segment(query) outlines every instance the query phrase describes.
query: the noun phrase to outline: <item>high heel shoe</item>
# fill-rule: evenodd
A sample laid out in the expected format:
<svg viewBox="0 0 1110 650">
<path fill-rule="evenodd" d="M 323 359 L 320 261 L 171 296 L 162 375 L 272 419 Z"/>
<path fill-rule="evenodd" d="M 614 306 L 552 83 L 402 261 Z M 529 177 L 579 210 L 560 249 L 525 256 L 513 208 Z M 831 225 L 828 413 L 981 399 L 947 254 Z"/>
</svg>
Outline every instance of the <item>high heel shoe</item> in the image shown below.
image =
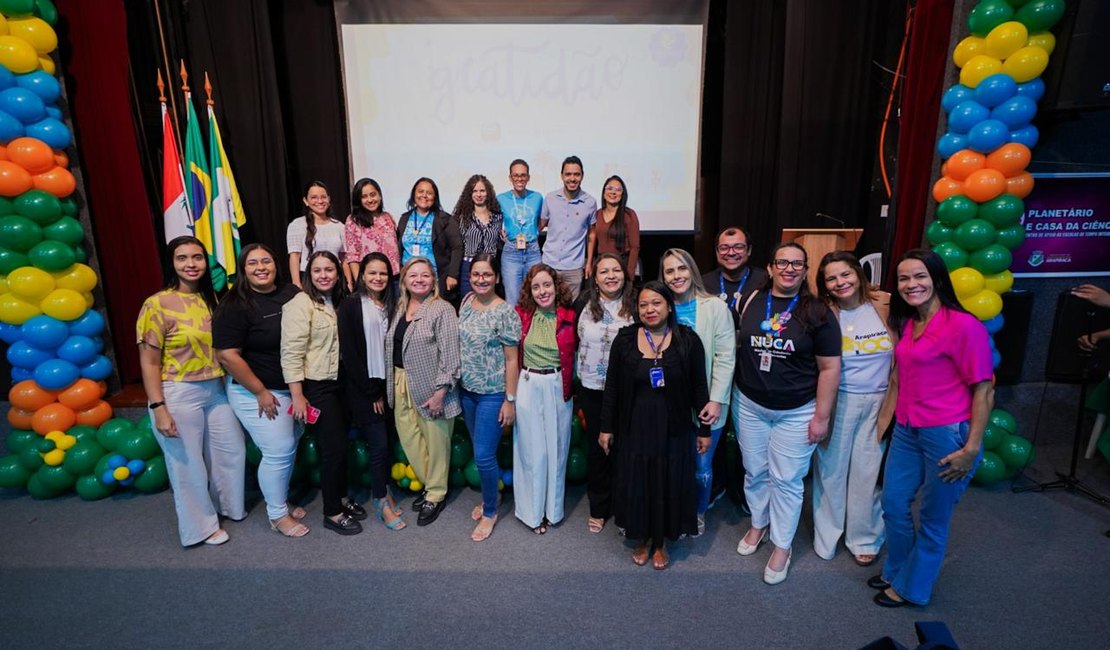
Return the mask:
<svg viewBox="0 0 1110 650">
<path fill-rule="evenodd" d="M 769 564 L 765 566 L 763 578 L 764 582 L 769 585 L 778 585 L 786 579 L 791 563 L 791 556 L 788 556 L 782 569 L 778 571 L 771 569 Z"/>
<path fill-rule="evenodd" d="M 755 544 L 750 544 L 745 541 L 747 533 L 740 540 L 737 547 L 737 553 L 743 556 L 749 556 L 755 553 L 759 547 L 767 538 L 769 527 L 764 529 L 761 535 Z"/>
<path fill-rule="evenodd" d="M 406 524 L 396 511 L 397 510 L 391 508 L 386 498 L 372 500 L 373 506 L 379 519 L 389 530 L 394 531 L 400 530 L 406 527 Z M 386 522 L 384 515 L 384 511 L 387 507 L 391 509 L 396 518 L 390 522 Z"/>
</svg>

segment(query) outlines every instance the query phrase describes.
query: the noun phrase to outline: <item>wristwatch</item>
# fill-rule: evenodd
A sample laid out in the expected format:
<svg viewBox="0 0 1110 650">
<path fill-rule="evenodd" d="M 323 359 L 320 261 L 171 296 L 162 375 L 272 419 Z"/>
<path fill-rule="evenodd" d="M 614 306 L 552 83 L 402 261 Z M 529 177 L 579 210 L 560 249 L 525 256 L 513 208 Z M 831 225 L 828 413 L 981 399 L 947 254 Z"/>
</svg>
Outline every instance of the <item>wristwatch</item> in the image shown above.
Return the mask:
<svg viewBox="0 0 1110 650">
<path fill-rule="evenodd" d="M 506 392 L 505 399 L 509 404 L 515 403 L 516 399 L 515 395 Z"/>
<path fill-rule="evenodd" d="M 165 401 L 158 401 L 160 402 L 156 402 L 150 403 L 149 402 L 148 407 L 150 410 L 154 410 L 165 405 Z"/>
</svg>

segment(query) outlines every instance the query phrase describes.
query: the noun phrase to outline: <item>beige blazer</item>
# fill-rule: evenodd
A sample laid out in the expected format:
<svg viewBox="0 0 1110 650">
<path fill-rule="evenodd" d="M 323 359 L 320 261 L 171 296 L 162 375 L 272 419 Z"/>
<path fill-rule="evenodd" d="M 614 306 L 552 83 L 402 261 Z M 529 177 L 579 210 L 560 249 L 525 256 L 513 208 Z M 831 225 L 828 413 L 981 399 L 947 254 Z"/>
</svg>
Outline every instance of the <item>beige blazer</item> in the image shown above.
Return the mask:
<svg viewBox="0 0 1110 650">
<path fill-rule="evenodd" d="M 280 360 L 283 376 L 287 383 L 300 382 L 307 380 L 338 380 L 340 352 L 336 312 L 332 305 L 316 303 L 305 293 L 297 293 L 282 309 Z"/>
</svg>

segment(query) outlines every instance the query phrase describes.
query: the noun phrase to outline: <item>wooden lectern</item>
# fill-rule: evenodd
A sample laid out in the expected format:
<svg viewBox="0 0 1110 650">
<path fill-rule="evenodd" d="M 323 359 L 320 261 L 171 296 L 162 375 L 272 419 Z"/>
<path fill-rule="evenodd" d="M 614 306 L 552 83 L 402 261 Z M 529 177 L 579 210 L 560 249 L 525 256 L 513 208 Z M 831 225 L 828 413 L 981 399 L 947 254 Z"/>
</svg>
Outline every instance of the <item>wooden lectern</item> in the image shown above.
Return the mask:
<svg viewBox="0 0 1110 650">
<path fill-rule="evenodd" d="M 851 252 L 855 249 L 863 233 L 863 229 L 836 228 L 783 228 L 782 242 L 793 242 L 799 244 L 806 251 L 809 263 L 808 278 L 811 291 L 816 295 L 816 276 L 820 261 L 827 253 L 840 250 Z"/>
</svg>

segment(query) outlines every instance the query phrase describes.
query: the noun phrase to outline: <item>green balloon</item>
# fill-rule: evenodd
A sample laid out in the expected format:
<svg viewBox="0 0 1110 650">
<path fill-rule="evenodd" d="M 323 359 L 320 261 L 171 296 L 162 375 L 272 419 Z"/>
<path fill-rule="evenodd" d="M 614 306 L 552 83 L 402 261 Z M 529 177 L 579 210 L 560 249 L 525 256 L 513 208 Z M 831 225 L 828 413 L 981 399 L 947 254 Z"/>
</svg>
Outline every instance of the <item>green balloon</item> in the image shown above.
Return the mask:
<svg viewBox="0 0 1110 650">
<path fill-rule="evenodd" d="M 149 413 L 145 413 L 137 422 L 134 423 L 133 428 L 143 430 L 149 430 L 153 431 L 151 420 Z"/>
<path fill-rule="evenodd" d="M 503 435 L 499 443 L 497 452 L 498 462 L 502 469 L 508 469 L 513 467 L 513 439 L 511 434 L 509 435 Z"/>
<path fill-rule="evenodd" d="M 21 451 L 18 454 L 19 461 L 24 468 L 31 472 L 35 472 L 45 464 L 43 460 L 42 456 L 36 447 L 32 446 Z"/>
<path fill-rule="evenodd" d="M 110 486 L 103 484 L 95 475 L 86 475 L 78 478 L 75 484 L 75 488 L 77 493 L 82 500 L 89 501 L 94 501 L 106 498 L 112 494 L 115 488 L 114 484 Z"/>
<path fill-rule="evenodd" d="M 80 442 L 87 440 L 96 440 L 97 429 L 88 425 L 76 425 L 65 432 L 75 437 Z"/>
<path fill-rule="evenodd" d="M 587 455 L 580 449 L 575 448 L 570 450 L 568 457 L 566 475 L 567 481 L 574 483 L 578 483 L 586 479 L 587 473 Z"/>
<path fill-rule="evenodd" d="M 997 228 L 1004 228 L 1018 223 L 1025 209 L 1023 199 L 1011 194 L 1003 194 L 980 205 L 978 209 L 978 218 L 986 220 Z"/>
<path fill-rule="evenodd" d="M 981 219 L 971 219 L 959 225 L 955 230 L 953 241 L 963 249 L 969 251 L 976 251 L 994 243 L 996 236 L 996 229 L 988 222 Z"/>
<path fill-rule="evenodd" d="M 88 254 L 86 248 L 82 244 L 78 244 L 73 247 L 76 262 L 84 264 L 88 264 Z"/>
<path fill-rule="evenodd" d="M 398 485 L 402 488 L 408 490 L 412 481 L 407 476 L 403 476 L 398 482 Z"/>
<path fill-rule="evenodd" d="M 309 471 L 309 480 L 312 487 L 318 488 L 321 483 L 321 469 L 319 465 L 312 467 Z"/>
<path fill-rule="evenodd" d="M 260 463 L 262 458 L 262 453 L 252 439 L 248 437 L 246 441 L 246 462 L 253 467 L 257 467 Z"/>
<path fill-rule="evenodd" d="M 979 209 L 978 205 L 974 201 L 963 195 L 954 195 L 944 200 L 938 205 L 936 213 L 937 219 L 943 222 L 950 227 L 955 227 L 968 220 L 975 218 Z"/>
<path fill-rule="evenodd" d="M 1026 235 L 1025 228 L 1020 224 L 1016 224 L 1003 228 L 997 231 L 996 242 L 997 243 L 1012 251 L 1019 247 L 1024 242 Z"/>
<path fill-rule="evenodd" d="M 79 211 L 78 205 L 74 199 L 70 197 L 62 200 L 59 202 L 61 215 L 62 214 L 67 216 L 76 217 Z"/>
<path fill-rule="evenodd" d="M 0 11 L 7 16 L 17 17 L 29 15 L 33 12 L 35 4 L 34 0 L 0 0 Z"/>
<path fill-rule="evenodd" d="M 370 468 L 370 453 L 368 443 L 364 440 L 354 440 L 349 443 L 348 448 L 348 464 L 360 474 Z"/>
<path fill-rule="evenodd" d="M 57 198 L 50 194 L 41 190 L 30 190 L 16 197 L 13 206 L 15 211 L 21 215 L 35 222 L 41 226 L 46 226 L 57 220 L 62 214 L 63 207 Z"/>
<path fill-rule="evenodd" d="M 1000 446 L 1007 436 L 1010 435 L 1007 431 L 988 422 L 984 430 L 982 445 L 985 450 L 993 450 Z"/>
<path fill-rule="evenodd" d="M 996 408 L 991 411 L 989 418 L 989 422 L 1009 434 L 1016 434 L 1018 430 L 1018 426 L 1015 418 L 1007 410 Z"/>
<path fill-rule="evenodd" d="M 27 483 L 27 489 L 33 498 L 38 499 L 49 499 L 60 495 L 62 491 L 47 488 L 42 482 L 37 473 L 31 475 Z"/>
<path fill-rule="evenodd" d="M 968 259 L 968 253 L 953 242 L 944 242 L 934 247 L 933 251 L 939 255 L 944 261 L 949 272 L 967 265 Z"/>
<path fill-rule="evenodd" d="M 1030 34 L 1041 32 L 1051 29 L 1063 16 L 1065 9 L 1065 4 L 1063 0 L 1034 0 L 1024 5 L 1017 11 L 1015 19 L 1025 25 Z"/>
<path fill-rule="evenodd" d="M 19 268 L 31 265 L 31 261 L 24 253 L 15 251 L 0 247 L 0 275 L 7 275 Z"/>
<path fill-rule="evenodd" d="M 480 475 L 476 463 L 472 458 L 465 466 L 463 470 L 466 481 L 473 489 L 480 489 L 481 483 Z"/>
<path fill-rule="evenodd" d="M 4 216 L 17 213 L 14 204 L 10 198 L 6 197 L 0 197 L 0 216 Z"/>
<path fill-rule="evenodd" d="M 57 241 L 43 241 L 36 245 L 29 251 L 28 256 L 33 265 L 45 271 L 60 271 L 66 269 L 76 262 L 76 256 L 72 247 Z"/>
<path fill-rule="evenodd" d="M 63 466 L 71 474 L 77 476 L 91 473 L 100 459 L 108 452 L 93 439 L 89 439 L 78 443 L 66 451 Z"/>
<path fill-rule="evenodd" d="M 97 477 L 102 477 L 105 473 L 109 471 L 108 464 L 110 459 L 115 453 L 109 452 L 102 456 L 97 462 L 94 468 L 93 475 Z"/>
<path fill-rule="evenodd" d="M 448 479 L 449 487 L 454 488 L 460 488 L 467 485 L 467 480 L 462 467 L 452 467 L 449 472 Z"/>
<path fill-rule="evenodd" d="M 1007 472 L 1006 466 L 998 455 L 991 451 L 985 451 L 979 465 L 972 476 L 973 481 L 981 485 L 989 485 L 998 481 L 1004 478 Z"/>
<path fill-rule="evenodd" d="M 399 440 L 394 442 L 393 447 L 393 452 L 394 462 L 398 462 L 404 464 L 408 464 L 408 460 L 403 447 Z"/>
<path fill-rule="evenodd" d="M 99 444 L 108 451 L 116 451 L 119 444 L 124 436 L 133 429 L 129 420 L 121 418 L 114 418 L 107 421 L 99 427 L 96 437 Z"/>
<path fill-rule="evenodd" d="M 63 216 L 53 223 L 42 229 L 43 236 L 47 239 L 59 241 L 70 246 L 75 246 L 83 242 L 85 238 L 85 231 L 81 224 L 74 217 Z"/>
<path fill-rule="evenodd" d="M 54 4 L 49 0 L 35 0 L 34 14 L 52 26 L 57 24 L 58 13 Z"/>
<path fill-rule="evenodd" d="M 44 232 L 42 228 L 32 221 L 19 215 L 12 215 L 0 217 L 0 245 L 13 251 L 26 252 L 44 239 Z"/>
<path fill-rule="evenodd" d="M 1013 435 L 1007 435 L 1003 442 L 994 452 L 998 455 L 1008 468 L 1024 468 L 1031 458 L 1032 452 L 1032 445 L 1029 440 L 1019 436 Z"/>
<path fill-rule="evenodd" d="M 148 494 L 158 492 L 167 488 L 169 483 L 164 456 L 155 456 L 147 461 L 144 471 L 135 478 L 134 486 L 137 491 Z"/>
<path fill-rule="evenodd" d="M 467 440 L 458 440 L 453 442 L 451 446 L 450 467 L 463 467 L 467 465 L 473 457 L 473 452 L 471 443 Z"/>
<path fill-rule="evenodd" d="M 160 447 L 153 434 L 148 430 L 133 429 L 121 436 L 116 451 L 130 460 L 140 459 L 145 461 L 161 453 Z"/>
<path fill-rule="evenodd" d="M 968 17 L 968 27 L 970 32 L 976 36 L 985 37 L 992 29 L 1005 22 L 1012 20 L 1014 15 L 1013 7 L 1004 0 L 983 0 L 973 8 Z"/>
<path fill-rule="evenodd" d="M 54 466 L 44 466 L 35 473 L 44 488 L 60 493 L 69 489 L 74 485 L 77 477 L 69 473 L 62 465 Z"/>
<path fill-rule="evenodd" d="M 42 437 L 33 431 L 14 429 L 7 434 L 5 441 L 5 446 L 10 454 L 17 454 L 25 449 L 33 448 Z"/>
<path fill-rule="evenodd" d="M 0 488 L 24 488 L 33 473 L 22 465 L 18 456 L 14 455 L 11 455 L 0 458 Z"/>
<path fill-rule="evenodd" d="M 993 275 L 1009 268 L 1012 262 L 1012 256 L 1008 248 L 996 243 L 987 246 L 970 254 L 967 264 L 985 275 Z"/>
<path fill-rule="evenodd" d="M 926 231 L 926 237 L 929 243 L 934 246 L 947 242 L 952 241 L 954 236 L 955 230 L 947 225 L 942 221 L 938 219 L 930 223 Z"/>
<path fill-rule="evenodd" d="M 309 468 L 313 468 L 318 467 L 320 462 L 320 457 L 319 452 L 315 438 L 312 434 L 306 434 L 301 437 L 300 448 L 298 453 L 298 457 L 302 458 Z"/>
</svg>

